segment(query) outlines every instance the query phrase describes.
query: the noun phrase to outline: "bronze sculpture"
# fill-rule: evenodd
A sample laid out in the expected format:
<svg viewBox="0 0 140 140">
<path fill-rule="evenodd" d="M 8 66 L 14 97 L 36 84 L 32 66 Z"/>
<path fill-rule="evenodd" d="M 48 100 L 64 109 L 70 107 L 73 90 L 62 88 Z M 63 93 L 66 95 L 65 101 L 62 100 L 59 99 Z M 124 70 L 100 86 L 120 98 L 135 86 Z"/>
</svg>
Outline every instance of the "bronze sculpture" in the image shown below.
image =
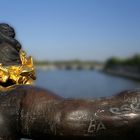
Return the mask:
<svg viewBox="0 0 140 140">
<path fill-rule="evenodd" d="M 125 91 L 112 97 L 90 100 L 66 99 L 62 98 L 47 90 L 46 90 L 32 86 L 24 85 L 20 85 L 14 84 L 9 88 L 5 90 L 0 90 L 0 140 L 16 140 L 22 138 L 22 137 L 36 139 L 75 139 L 90 139 L 99 140 L 108 139 L 112 140 L 129 139 L 140 139 L 139 133 L 140 131 L 139 126 L 140 128 L 140 90 Z M 11 65 L 15 64 L 19 65 L 21 64 L 19 55 L 14 59 L 5 58 L 5 60 L 0 59 L 3 64 L 7 65 Z M 14 44 L 12 40 L 8 41 L 6 38 L 6 42 L 14 47 L 17 42 Z M 0 33 L 1 43 L 3 40 Z M 14 50 L 7 50 L 11 53 Z M 15 55 L 19 54 L 19 50 L 17 54 L 16 52 Z"/>
<path fill-rule="evenodd" d="M 0 86 L 1 90 L 5 90 L 16 84 L 16 85 L 21 84 L 32 84 L 35 79 L 35 75 L 33 63 L 32 57 L 26 57 L 26 53 L 21 49 L 21 45 L 19 43 L 14 37 L 15 37 L 15 33 L 14 29 L 7 24 L 0 24 L 0 63 Z"/>
</svg>

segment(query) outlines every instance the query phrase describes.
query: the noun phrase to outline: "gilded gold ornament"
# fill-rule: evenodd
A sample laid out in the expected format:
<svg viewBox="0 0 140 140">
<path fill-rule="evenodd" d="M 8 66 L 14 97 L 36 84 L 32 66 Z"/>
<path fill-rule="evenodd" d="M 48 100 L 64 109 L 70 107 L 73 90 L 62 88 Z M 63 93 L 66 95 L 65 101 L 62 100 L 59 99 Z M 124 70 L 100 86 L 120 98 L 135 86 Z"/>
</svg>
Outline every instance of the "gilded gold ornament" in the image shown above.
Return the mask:
<svg viewBox="0 0 140 140">
<path fill-rule="evenodd" d="M 21 49 L 20 54 L 21 65 L 5 66 L 2 65 L 4 64 L 0 64 L 0 84 L 2 88 L 6 88 L 10 87 L 14 85 L 31 84 L 33 84 L 33 82 L 36 78 L 35 73 L 35 69 L 33 64 L 33 60 L 31 56 L 30 57 L 26 57 L 26 53 L 22 50 Z"/>
</svg>

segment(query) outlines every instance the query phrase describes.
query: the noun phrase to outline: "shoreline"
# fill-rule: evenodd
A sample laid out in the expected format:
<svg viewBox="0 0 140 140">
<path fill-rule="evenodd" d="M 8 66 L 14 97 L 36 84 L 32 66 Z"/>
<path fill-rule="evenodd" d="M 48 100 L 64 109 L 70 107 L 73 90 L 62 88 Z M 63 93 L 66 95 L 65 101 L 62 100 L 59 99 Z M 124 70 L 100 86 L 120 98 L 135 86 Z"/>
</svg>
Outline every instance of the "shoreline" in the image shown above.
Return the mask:
<svg viewBox="0 0 140 140">
<path fill-rule="evenodd" d="M 122 71 L 117 71 L 110 69 L 103 69 L 105 70 L 101 70 L 104 72 L 111 75 L 122 77 L 134 80 L 140 81 L 140 74 L 135 74 L 130 72 Z"/>
</svg>

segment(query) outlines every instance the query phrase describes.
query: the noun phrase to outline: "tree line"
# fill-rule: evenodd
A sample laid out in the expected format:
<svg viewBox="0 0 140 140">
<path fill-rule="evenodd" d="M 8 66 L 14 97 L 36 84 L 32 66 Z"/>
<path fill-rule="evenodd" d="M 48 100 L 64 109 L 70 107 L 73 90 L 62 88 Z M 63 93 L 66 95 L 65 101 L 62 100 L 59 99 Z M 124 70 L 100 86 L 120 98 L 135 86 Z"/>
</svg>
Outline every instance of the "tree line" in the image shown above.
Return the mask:
<svg viewBox="0 0 140 140">
<path fill-rule="evenodd" d="M 124 59 L 121 59 L 117 57 L 113 57 L 108 59 L 105 64 L 105 66 L 106 68 L 118 65 L 121 66 L 135 66 L 140 67 L 140 54 L 136 54 L 138 55 L 135 55 L 132 57 Z"/>
</svg>

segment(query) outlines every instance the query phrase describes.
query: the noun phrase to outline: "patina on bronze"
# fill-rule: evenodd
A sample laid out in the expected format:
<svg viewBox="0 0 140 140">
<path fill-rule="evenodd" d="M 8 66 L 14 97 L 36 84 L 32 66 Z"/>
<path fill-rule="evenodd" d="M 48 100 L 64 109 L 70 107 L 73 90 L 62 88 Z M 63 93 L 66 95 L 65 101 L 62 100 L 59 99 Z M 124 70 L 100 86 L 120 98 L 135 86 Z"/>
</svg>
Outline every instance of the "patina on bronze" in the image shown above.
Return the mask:
<svg viewBox="0 0 140 140">
<path fill-rule="evenodd" d="M 0 85 L 7 90 L 0 89 L 0 140 L 17 140 L 21 138 L 27 138 L 43 140 L 56 139 L 69 140 L 73 139 L 78 140 L 84 139 L 101 140 L 107 139 L 108 140 L 121 140 L 128 139 L 126 140 L 140 139 L 140 90 L 125 91 L 112 97 L 97 99 L 86 100 L 74 99 L 65 99 L 56 95 L 50 91 L 39 88 L 33 86 L 25 85 L 27 81 L 24 84 L 23 80 L 20 84 L 15 79 L 15 75 L 19 76 L 28 77 L 34 80 L 33 66 L 31 58 L 27 59 L 25 56 L 24 52 L 21 52 L 21 45 L 14 39 L 15 33 L 13 28 L 6 24 L 0 24 L 0 60 L 1 66 L 0 70 L 4 73 L 1 76 L 5 75 L 5 78 L 1 77 Z M 13 75 L 13 69 L 19 70 L 21 66 L 21 71 Z M 10 74 L 10 68 L 12 72 Z M 9 74 L 7 77 L 7 71 Z M 12 79 L 12 82 L 8 81 Z M 29 69 L 28 71 L 27 66 Z"/>
<path fill-rule="evenodd" d="M 64 99 L 46 90 L 31 86 L 16 86 L 12 89 L 3 93 L 2 91 L 0 94 L 0 138 L 3 140 L 16 140 L 22 137 L 42 140 L 47 139 L 81 139 L 91 139 L 93 140 L 98 139 L 102 140 L 103 139 L 115 140 L 126 139 L 140 139 L 140 90 L 125 91 L 113 97 L 109 98 L 105 98 L 93 100 Z"/>
</svg>

